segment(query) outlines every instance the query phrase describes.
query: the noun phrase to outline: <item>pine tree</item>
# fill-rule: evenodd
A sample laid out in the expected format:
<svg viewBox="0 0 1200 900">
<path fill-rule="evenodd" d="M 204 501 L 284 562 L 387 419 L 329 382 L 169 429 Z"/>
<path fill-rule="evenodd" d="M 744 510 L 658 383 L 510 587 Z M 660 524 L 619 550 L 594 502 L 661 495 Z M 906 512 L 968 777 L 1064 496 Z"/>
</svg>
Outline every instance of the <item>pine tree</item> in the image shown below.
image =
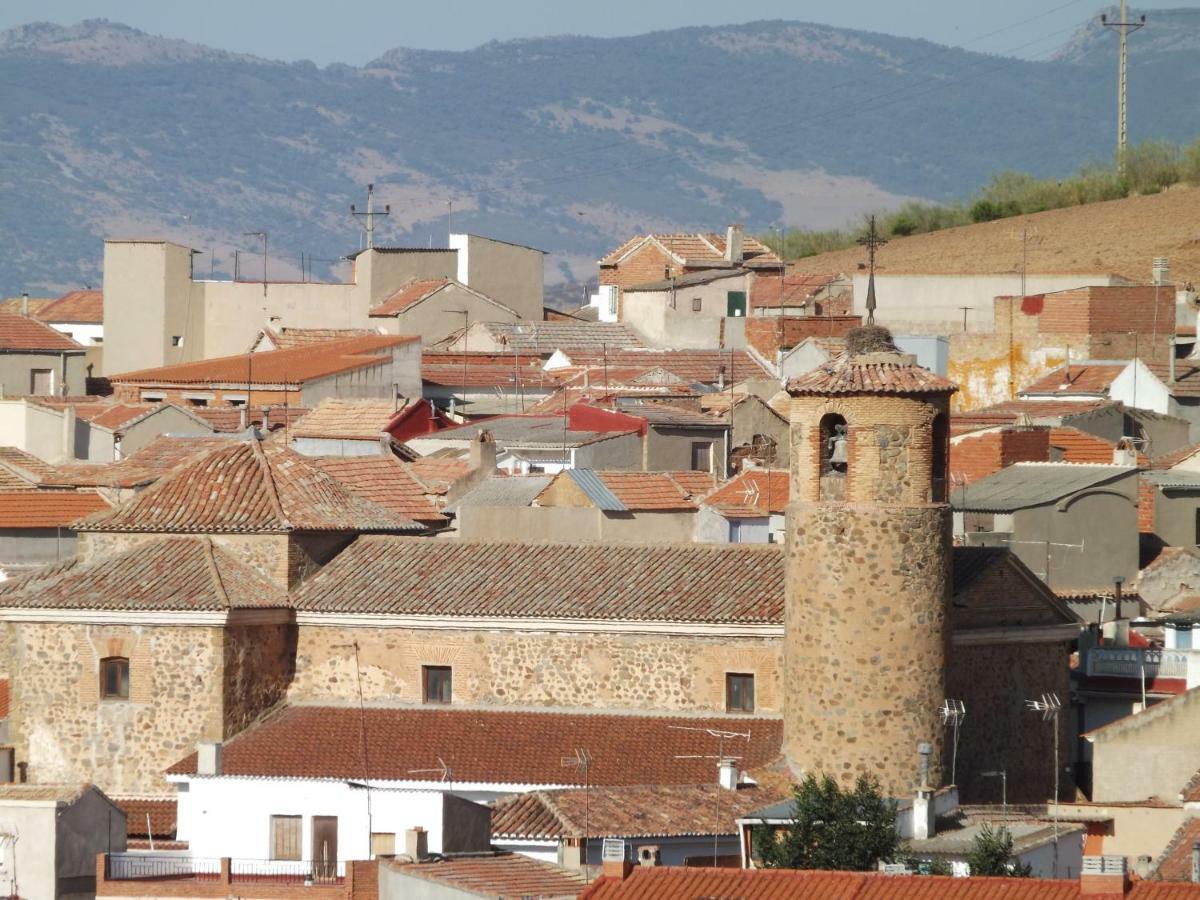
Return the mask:
<svg viewBox="0 0 1200 900">
<path fill-rule="evenodd" d="M 1032 867 L 1028 864 L 1021 864 L 1014 858 L 1013 851 L 1014 841 L 1011 833 L 1004 825 L 995 830 L 985 823 L 974 839 L 972 848 L 967 858 L 971 876 L 992 876 L 1031 877 Z"/>
</svg>

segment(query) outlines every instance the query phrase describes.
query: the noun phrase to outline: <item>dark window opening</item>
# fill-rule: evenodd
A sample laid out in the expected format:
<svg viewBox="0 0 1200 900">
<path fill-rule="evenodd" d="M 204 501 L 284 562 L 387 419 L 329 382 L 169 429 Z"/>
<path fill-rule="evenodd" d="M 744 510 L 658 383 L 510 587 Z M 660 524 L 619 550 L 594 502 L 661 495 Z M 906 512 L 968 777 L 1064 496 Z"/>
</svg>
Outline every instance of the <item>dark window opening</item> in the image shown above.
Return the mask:
<svg viewBox="0 0 1200 900">
<path fill-rule="evenodd" d="M 742 673 L 726 673 L 726 712 L 733 712 L 750 713 L 754 712 L 755 706 L 754 675 Z"/>
<path fill-rule="evenodd" d="M 694 297 L 692 300 L 692 310 L 695 312 L 700 312 L 702 309 L 702 298 L 698 297 Z"/>
<path fill-rule="evenodd" d="M 937 503 L 946 502 L 947 494 L 949 444 L 949 430 L 945 414 L 938 413 L 932 424 L 931 473 L 931 501 Z"/>
<path fill-rule="evenodd" d="M 691 470 L 696 471 L 712 472 L 712 442 L 693 442 L 691 445 Z"/>
<path fill-rule="evenodd" d="M 100 691 L 102 699 L 119 699 L 123 700 L 129 698 L 129 662 L 127 658 L 119 657 L 111 657 L 100 660 Z"/>
<path fill-rule="evenodd" d="M 428 703 L 437 703 L 450 704 L 452 697 L 452 667 L 446 666 L 422 666 L 423 702 Z"/>
<path fill-rule="evenodd" d="M 841 415 L 830 413 L 821 418 L 819 429 L 819 457 L 820 499 L 824 501 L 840 501 L 845 499 L 845 485 L 849 472 L 849 434 L 846 420 Z"/>
<path fill-rule="evenodd" d="M 208 407 L 208 400 L 204 398 L 188 398 L 188 402 L 191 406 L 196 407 Z"/>
</svg>

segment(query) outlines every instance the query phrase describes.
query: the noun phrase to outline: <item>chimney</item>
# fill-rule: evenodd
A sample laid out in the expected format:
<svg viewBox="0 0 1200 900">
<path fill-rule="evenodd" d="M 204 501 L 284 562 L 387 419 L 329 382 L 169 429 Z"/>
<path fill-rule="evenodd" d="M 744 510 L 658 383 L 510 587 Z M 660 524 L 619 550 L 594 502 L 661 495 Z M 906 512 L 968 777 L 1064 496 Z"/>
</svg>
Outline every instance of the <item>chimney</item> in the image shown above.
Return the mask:
<svg viewBox="0 0 1200 900">
<path fill-rule="evenodd" d="M 470 446 L 470 464 L 472 472 L 483 469 L 490 471 L 495 469 L 497 456 L 495 440 L 491 432 L 485 429 L 480 431 Z"/>
<path fill-rule="evenodd" d="M 1104 856 L 1083 856 L 1080 880 L 1080 894 L 1085 896 L 1106 895 L 1123 895 L 1128 893 L 1130 885 L 1124 856 L 1114 855 Z"/>
<path fill-rule="evenodd" d="M 28 292 L 22 292 L 21 299 L 21 316 L 29 316 L 29 296 Z"/>
<path fill-rule="evenodd" d="M 582 839 L 570 839 L 559 843 L 557 860 L 559 865 L 565 868 L 576 869 L 582 869 L 584 865 L 584 860 L 583 856 L 585 845 Z"/>
<path fill-rule="evenodd" d="M 1113 464 L 1123 466 L 1137 466 L 1137 450 L 1127 438 L 1122 438 L 1117 444 L 1113 456 Z"/>
<path fill-rule="evenodd" d="M 660 847 L 656 845 L 643 845 L 638 848 L 638 865 L 648 867 L 658 867 L 661 863 L 661 858 Z"/>
<path fill-rule="evenodd" d="M 222 774 L 222 742 L 199 742 L 197 746 L 197 775 L 208 776 L 218 776 Z"/>
<path fill-rule="evenodd" d="M 1191 850 L 1191 881 L 1194 883 L 1200 883 L 1200 839 L 1196 839 L 1193 843 Z"/>
<path fill-rule="evenodd" d="M 76 411 L 74 405 L 69 405 L 62 410 L 62 445 L 61 449 L 62 455 L 66 460 L 72 460 L 76 458 L 75 449 Z"/>
<path fill-rule="evenodd" d="M 920 840 L 931 838 L 936 832 L 933 790 L 929 782 L 930 763 L 933 750 L 932 744 L 928 742 L 919 742 L 917 746 L 919 761 L 918 775 L 919 783 L 913 798 L 912 814 L 913 839 Z"/>
<path fill-rule="evenodd" d="M 428 858 L 428 834 L 424 828 L 417 826 L 405 831 L 405 854 L 414 862 L 419 862 Z"/>
<path fill-rule="evenodd" d="M 738 789 L 740 778 L 740 772 L 736 760 L 728 759 L 721 759 L 718 764 L 719 781 L 720 787 L 726 790 L 735 791 Z"/>
<path fill-rule="evenodd" d="M 239 431 L 244 432 L 248 427 L 248 405 L 245 403 L 239 407 Z"/>
<path fill-rule="evenodd" d="M 603 842 L 601 876 L 624 881 L 633 870 L 633 866 L 628 857 L 626 841 L 618 839 L 605 838 Z"/>
<path fill-rule="evenodd" d="M 743 226 L 739 224 L 731 224 L 727 227 L 725 256 L 725 260 L 735 265 L 740 265 L 743 261 L 743 245 L 744 239 Z"/>
</svg>

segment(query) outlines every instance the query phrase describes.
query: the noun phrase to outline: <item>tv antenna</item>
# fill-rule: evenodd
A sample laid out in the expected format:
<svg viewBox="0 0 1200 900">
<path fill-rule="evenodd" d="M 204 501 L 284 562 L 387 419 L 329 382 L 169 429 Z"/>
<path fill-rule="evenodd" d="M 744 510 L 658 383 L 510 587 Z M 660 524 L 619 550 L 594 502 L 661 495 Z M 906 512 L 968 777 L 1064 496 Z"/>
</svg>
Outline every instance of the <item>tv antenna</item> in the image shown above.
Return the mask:
<svg viewBox="0 0 1200 900">
<path fill-rule="evenodd" d="M 373 249 L 374 216 L 390 216 L 390 205 L 385 205 L 383 213 L 374 211 L 373 188 L 373 183 L 368 183 L 367 188 L 367 204 L 365 212 L 359 212 L 353 203 L 350 207 L 350 212 L 353 217 L 360 217 L 365 219 L 366 227 L 366 249 Z"/>
<path fill-rule="evenodd" d="M 560 767 L 573 769 L 582 773 L 584 786 L 584 797 L 585 801 L 582 846 L 582 862 L 585 872 L 588 873 L 588 847 L 590 800 L 590 772 L 591 756 L 586 748 L 578 747 L 572 756 L 560 757 Z M 591 877 L 586 876 L 589 882 Z"/>
<path fill-rule="evenodd" d="M 1061 711 L 1061 703 L 1057 693 L 1042 693 L 1039 699 L 1025 700 L 1026 709 L 1039 713 L 1043 721 L 1050 722 L 1053 732 L 1053 782 L 1054 866 L 1057 873 L 1058 859 L 1059 819 L 1059 775 L 1060 771 L 1059 752 L 1059 715 Z"/>
<path fill-rule="evenodd" d="M 741 739 L 749 742 L 751 735 L 750 731 L 740 732 L 707 727 L 671 725 L 670 729 L 703 733 L 718 740 L 718 752 L 715 756 L 702 754 L 675 755 L 674 759 L 713 759 L 717 760 L 718 774 L 714 806 L 713 847 L 713 869 L 718 866 L 719 835 L 721 828 L 721 801 L 724 788 L 720 781 L 721 766 L 727 761 L 731 762 L 741 758 L 727 756 L 724 752 L 725 741 Z"/>
<path fill-rule="evenodd" d="M 434 768 L 412 769 L 408 770 L 408 774 L 434 774 L 438 775 L 438 780 L 447 783 L 449 791 L 453 792 L 453 769 L 444 761 L 442 757 L 438 756 L 437 759 L 438 766 Z"/>
<path fill-rule="evenodd" d="M 939 709 L 939 713 L 943 721 L 944 726 L 952 728 L 952 757 L 951 784 L 957 784 L 956 775 L 956 766 L 960 729 L 961 724 L 966 715 L 965 705 L 963 701 L 946 698 Z"/>
</svg>

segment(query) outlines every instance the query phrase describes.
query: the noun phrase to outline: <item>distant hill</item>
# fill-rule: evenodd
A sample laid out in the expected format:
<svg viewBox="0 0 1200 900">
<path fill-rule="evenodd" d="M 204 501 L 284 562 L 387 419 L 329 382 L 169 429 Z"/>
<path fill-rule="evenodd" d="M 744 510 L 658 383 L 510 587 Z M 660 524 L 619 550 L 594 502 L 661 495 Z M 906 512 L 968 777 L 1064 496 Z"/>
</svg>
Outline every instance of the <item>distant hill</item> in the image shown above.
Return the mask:
<svg viewBox="0 0 1200 900">
<path fill-rule="evenodd" d="M 1200 188 L 1180 186 L 1155 194 L 1060 209 L 890 240 L 877 254 L 877 271 L 884 273 L 973 274 L 1020 273 L 1023 247 L 1016 234 L 1027 227 L 1031 235 L 1028 256 L 1028 271 L 1042 273 L 1112 273 L 1140 282 L 1149 280 L 1153 257 L 1168 257 L 1173 280 L 1200 282 Z M 792 268 L 800 273 L 837 272 L 854 273 L 864 258 L 862 247 L 810 256 L 793 262 Z"/>
<path fill-rule="evenodd" d="M 336 258 L 358 247 L 359 231 L 346 210 L 371 179 L 392 211 L 377 234 L 381 243 L 443 243 L 451 199 L 453 226 L 545 248 L 551 281 L 594 275 L 594 260 L 633 231 L 718 228 L 735 220 L 760 233 L 774 224 L 830 225 L 905 197 L 958 198 L 1001 169 L 1020 169 L 1044 176 L 1066 174 L 1088 159 L 1108 159 L 1112 150 L 1115 38 L 1089 25 L 1048 62 L 1016 60 L 885 35 L 790 22 L 675 30 L 617 39 L 561 37 L 491 43 L 463 53 L 396 49 L 360 67 L 270 61 L 156 37 L 117 24 L 91 20 L 69 28 L 37 23 L 0 33 L 0 295 L 46 293 L 99 280 L 102 236 L 155 235 L 181 240 L 204 252 L 196 268 L 229 273 L 234 246 L 254 254 L 259 246 L 242 232 L 269 231 L 272 277 L 298 277 L 301 252 L 315 257 L 317 273 L 342 272 Z M 1195 66 L 1196 9 L 1149 12 L 1153 24 L 1131 40 L 1131 136 L 1189 140 L 1200 132 L 1200 67 Z"/>
</svg>

